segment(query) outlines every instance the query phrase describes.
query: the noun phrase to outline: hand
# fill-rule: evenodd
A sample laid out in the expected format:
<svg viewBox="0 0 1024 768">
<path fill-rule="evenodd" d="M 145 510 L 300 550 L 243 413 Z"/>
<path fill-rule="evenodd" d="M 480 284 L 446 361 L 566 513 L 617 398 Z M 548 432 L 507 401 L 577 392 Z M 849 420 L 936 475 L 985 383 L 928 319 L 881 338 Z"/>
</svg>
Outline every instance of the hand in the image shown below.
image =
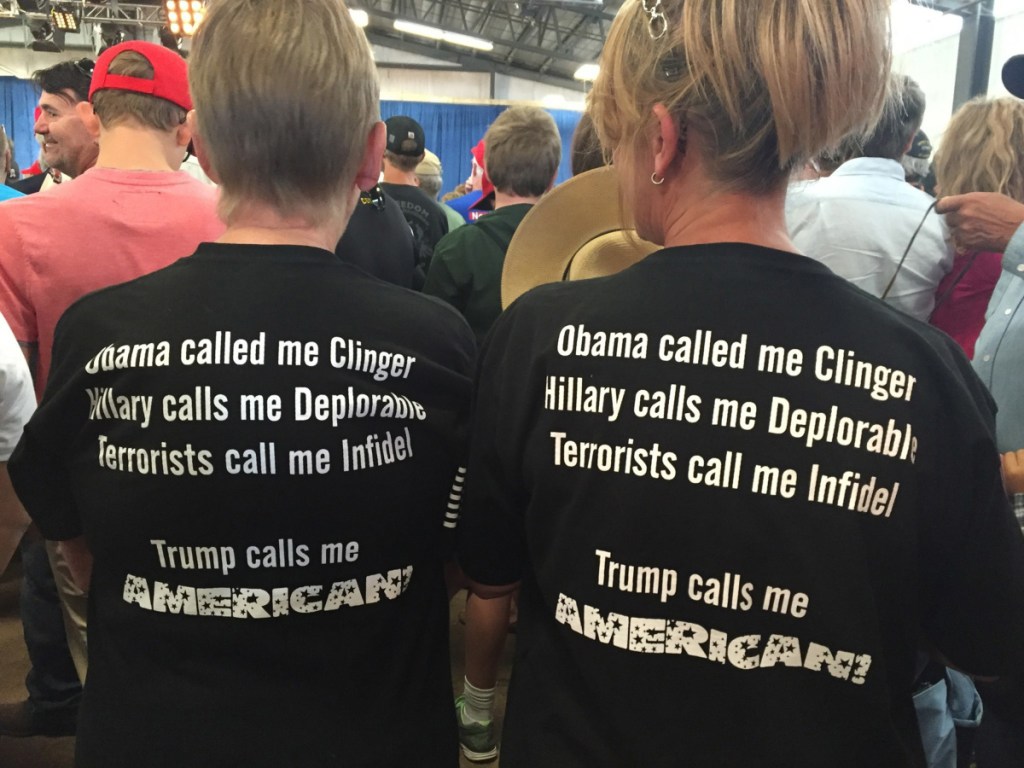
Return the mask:
<svg viewBox="0 0 1024 768">
<path fill-rule="evenodd" d="M 1024 221 L 1024 205 L 1002 194 L 979 192 L 941 198 L 937 204 L 935 212 L 946 215 L 946 222 L 952 234 L 957 247 L 970 251 L 983 251 L 1004 252 L 1010 239 Z"/>
<path fill-rule="evenodd" d="M 1009 452 L 1002 455 L 1002 465 L 1004 481 L 1004 485 L 1008 495 L 1012 495 L 1018 493 L 1024 493 L 1024 449 L 1018 449 L 1017 451 Z"/>
</svg>

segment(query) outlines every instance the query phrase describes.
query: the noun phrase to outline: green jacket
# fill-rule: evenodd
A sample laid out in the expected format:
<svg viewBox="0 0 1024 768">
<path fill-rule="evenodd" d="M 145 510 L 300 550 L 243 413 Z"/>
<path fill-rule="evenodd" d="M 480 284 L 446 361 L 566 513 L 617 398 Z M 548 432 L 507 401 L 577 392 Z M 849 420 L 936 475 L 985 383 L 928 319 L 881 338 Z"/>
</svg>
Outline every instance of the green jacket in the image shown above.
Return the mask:
<svg viewBox="0 0 1024 768">
<path fill-rule="evenodd" d="M 501 278 L 505 254 L 517 228 L 533 205 L 527 204 L 516 204 L 500 208 L 467 225 L 450 232 L 437 243 L 423 289 L 424 293 L 438 297 L 449 303 L 461 312 L 476 335 L 478 343 L 482 340 L 501 311 Z"/>
</svg>

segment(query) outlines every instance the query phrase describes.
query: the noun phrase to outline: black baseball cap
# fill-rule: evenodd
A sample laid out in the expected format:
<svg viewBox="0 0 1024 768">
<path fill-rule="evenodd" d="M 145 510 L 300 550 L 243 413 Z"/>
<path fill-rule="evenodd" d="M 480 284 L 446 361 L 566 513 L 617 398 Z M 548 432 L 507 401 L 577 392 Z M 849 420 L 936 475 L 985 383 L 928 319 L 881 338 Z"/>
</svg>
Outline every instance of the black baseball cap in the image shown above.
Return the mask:
<svg viewBox="0 0 1024 768">
<path fill-rule="evenodd" d="M 1002 70 L 1002 80 L 1005 87 L 1010 93 L 1019 98 L 1024 98 L 1024 55 L 1015 55 L 1006 61 Z"/>
<path fill-rule="evenodd" d="M 386 146 L 387 150 L 397 155 L 411 157 L 419 157 L 423 155 L 425 150 L 425 139 L 422 126 L 416 121 L 410 117 L 404 116 L 394 116 L 385 121 L 387 132 L 387 141 Z"/>
<path fill-rule="evenodd" d="M 927 136 L 924 131 L 919 129 L 916 134 L 909 150 L 906 154 L 915 159 L 927 160 L 930 158 L 933 148 Z"/>
</svg>

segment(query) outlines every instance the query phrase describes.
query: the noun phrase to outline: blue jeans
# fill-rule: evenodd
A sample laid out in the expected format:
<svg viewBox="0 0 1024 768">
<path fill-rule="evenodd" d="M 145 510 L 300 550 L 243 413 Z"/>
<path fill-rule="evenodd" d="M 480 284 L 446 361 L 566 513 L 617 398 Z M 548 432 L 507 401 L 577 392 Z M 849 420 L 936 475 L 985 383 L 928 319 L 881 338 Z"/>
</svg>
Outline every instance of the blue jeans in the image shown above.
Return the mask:
<svg viewBox="0 0 1024 768">
<path fill-rule="evenodd" d="M 82 691 L 82 687 L 68 648 L 66 634 L 57 591 L 43 539 L 31 541 L 27 537 L 22 541 L 21 552 L 24 572 L 20 600 L 20 611 L 31 667 L 25 681 L 32 714 L 39 716 L 56 716 L 69 715 L 77 710 Z"/>
</svg>

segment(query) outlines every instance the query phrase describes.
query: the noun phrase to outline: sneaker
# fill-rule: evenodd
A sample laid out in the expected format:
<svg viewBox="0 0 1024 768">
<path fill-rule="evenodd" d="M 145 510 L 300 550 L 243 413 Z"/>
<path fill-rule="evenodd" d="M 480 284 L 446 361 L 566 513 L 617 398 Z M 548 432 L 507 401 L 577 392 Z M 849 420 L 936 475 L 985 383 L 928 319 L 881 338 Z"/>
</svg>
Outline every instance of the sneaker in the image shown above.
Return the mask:
<svg viewBox="0 0 1024 768">
<path fill-rule="evenodd" d="M 462 751 L 466 758 L 473 762 L 488 762 L 494 760 L 498 754 L 498 750 L 494 733 L 494 726 L 493 721 L 485 723 L 473 722 L 465 725 L 463 718 L 463 712 L 465 704 L 464 696 L 459 695 L 455 701 L 456 717 L 458 722 L 459 740 Z"/>
</svg>

